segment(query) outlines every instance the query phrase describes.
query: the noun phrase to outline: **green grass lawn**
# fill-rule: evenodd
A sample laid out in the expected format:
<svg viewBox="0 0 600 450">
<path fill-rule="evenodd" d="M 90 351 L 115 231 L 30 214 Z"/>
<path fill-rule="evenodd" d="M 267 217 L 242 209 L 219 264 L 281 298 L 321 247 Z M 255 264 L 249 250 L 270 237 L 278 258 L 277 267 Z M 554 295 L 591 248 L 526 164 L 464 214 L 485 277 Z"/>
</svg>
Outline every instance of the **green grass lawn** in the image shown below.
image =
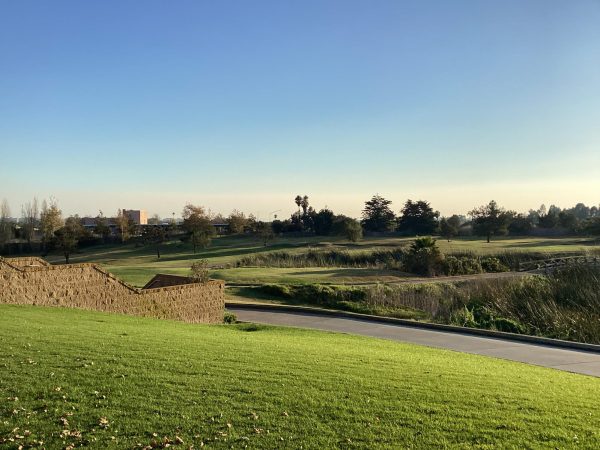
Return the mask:
<svg viewBox="0 0 600 450">
<path fill-rule="evenodd" d="M 240 284 L 282 283 L 287 284 L 320 283 L 362 283 L 395 282 L 410 279 L 408 275 L 398 271 L 360 268 L 323 268 L 319 267 L 307 268 L 281 268 L 259 267 L 236 268 L 211 270 L 210 277 L 224 280 L 229 283 Z M 140 265 L 138 266 L 110 266 L 106 268 L 115 275 L 133 285 L 142 286 L 157 272 L 156 266 L 148 265 Z M 176 275 L 189 275 L 189 267 L 174 268 L 166 267 L 159 270 L 159 272 Z"/>
<path fill-rule="evenodd" d="M 600 379 L 495 359 L 349 335 L 252 325 L 204 326 L 67 309 L 0 305 L 0 447 L 11 448 L 43 441 L 46 448 L 87 445 L 93 448 L 132 448 L 167 441 L 219 448 L 441 448 L 598 448 L 600 437 Z"/>
<path fill-rule="evenodd" d="M 96 262 L 134 286 L 142 286 L 156 273 L 187 275 L 192 262 L 204 257 L 213 266 L 233 264 L 243 256 L 282 250 L 293 253 L 306 252 L 310 249 L 332 249 L 354 251 L 386 249 L 410 244 L 413 238 L 367 238 L 357 243 L 351 243 L 336 237 L 281 238 L 266 247 L 254 239 L 246 236 L 227 236 L 214 239 L 211 247 L 194 254 L 190 245 L 175 241 L 161 245 L 161 258 L 157 259 L 154 247 L 135 246 L 134 244 L 97 246 L 84 249 L 71 257 L 71 262 Z M 213 272 L 212 276 L 232 282 L 289 283 L 322 282 L 342 283 L 363 282 L 388 282 L 404 276 L 398 272 L 380 271 L 369 269 L 330 269 L 300 268 L 291 270 L 266 268 L 247 268 L 243 269 L 224 269 Z M 482 254 L 530 251 L 552 253 L 580 253 L 599 249 L 597 242 L 589 239 L 569 237 L 565 238 L 496 238 L 489 244 L 478 238 L 461 238 L 448 242 L 442 239 L 437 240 L 441 250 L 446 253 L 467 251 Z M 57 263 L 65 262 L 61 255 L 51 255 L 47 260 Z"/>
</svg>

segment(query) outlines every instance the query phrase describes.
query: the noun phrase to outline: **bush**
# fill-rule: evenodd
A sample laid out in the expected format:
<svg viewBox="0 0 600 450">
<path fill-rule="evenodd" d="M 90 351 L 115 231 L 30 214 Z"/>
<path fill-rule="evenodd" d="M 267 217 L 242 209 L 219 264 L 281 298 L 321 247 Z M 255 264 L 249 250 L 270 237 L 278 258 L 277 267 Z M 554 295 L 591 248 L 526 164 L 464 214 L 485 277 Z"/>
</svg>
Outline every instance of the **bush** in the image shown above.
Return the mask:
<svg viewBox="0 0 600 450">
<path fill-rule="evenodd" d="M 455 275 L 466 275 L 482 273 L 483 269 L 479 259 L 472 257 L 462 256 L 464 257 L 448 256 L 444 258 L 443 265 L 443 270 L 446 275 L 454 276 Z"/>
<path fill-rule="evenodd" d="M 464 307 L 454 312 L 450 318 L 450 323 L 455 325 L 472 328 L 477 328 L 478 324 L 475 319 L 473 311 L 464 306 Z"/>
<path fill-rule="evenodd" d="M 511 269 L 501 262 L 499 258 L 495 257 L 481 257 L 470 254 L 463 254 L 461 255 L 449 255 L 444 258 L 442 267 L 444 274 L 452 276 L 459 275 L 467 275 L 483 273 L 488 273 L 505 272 Z"/>
<path fill-rule="evenodd" d="M 480 260 L 480 265 L 484 272 L 494 273 L 499 272 L 505 272 L 510 270 L 510 268 L 503 264 L 498 258 L 494 257 L 485 257 Z"/>
<path fill-rule="evenodd" d="M 209 277 L 208 262 L 206 259 L 200 259 L 192 264 L 191 269 L 191 277 L 195 282 L 200 283 L 205 283 L 209 281 Z"/>
<path fill-rule="evenodd" d="M 268 284 L 260 287 L 259 290 L 266 295 L 270 295 L 283 298 L 291 298 L 291 286 L 286 285 L 272 284 Z"/>
<path fill-rule="evenodd" d="M 297 285 L 285 285 L 272 284 L 260 286 L 256 288 L 260 293 L 288 300 L 292 300 L 297 303 L 315 304 L 321 306 L 336 308 L 343 302 L 352 302 L 356 303 L 365 302 L 367 295 L 366 291 L 362 289 L 354 287 L 334 286 L 317 284 Z"/>
<path fill-rule="evenodd" d="M 436 244 L 436 240 L 430 237 L 425 237 L 421 238 L 418 238 L 412 243 L 409 251 L 405 259 L 405 268 L 410 272 L 422 275 L 430 276 L 434 276 L 443 272 L 443 259 L 440 251 Z"/>
<path fill-rule="evenodd" d="M 496 318 L 493 323 L 496 330 L 500 331 L 513 333 L 522 334 L 526 333 L 526 328 L 515 320 L 504 318 Z"/>
<path fill-rule="evenodd" d="M 225 311 L 224 314 L 223 323 L 228 324 L 233 324 L 237 322 L 237 317 L 234 313 L 227 311 Z"/>
</svg>

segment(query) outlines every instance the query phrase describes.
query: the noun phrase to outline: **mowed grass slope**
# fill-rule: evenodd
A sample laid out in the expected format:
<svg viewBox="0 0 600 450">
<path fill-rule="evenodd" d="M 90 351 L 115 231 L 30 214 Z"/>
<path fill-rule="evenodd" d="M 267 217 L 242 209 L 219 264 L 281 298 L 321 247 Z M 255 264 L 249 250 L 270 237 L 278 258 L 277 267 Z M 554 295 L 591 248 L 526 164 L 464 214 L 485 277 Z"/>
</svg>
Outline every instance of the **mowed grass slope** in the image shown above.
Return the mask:
<svg viewBox="0 0 600 450">
<path fill-rule="evenodd" d="M 63 448 L 71 444 L 103 448 L 131 448 L 161 441 L 219 448 L 373 448 L 429 447 L 496 448 L 597 448 L 600 441 L 600 379 L 494 359 L 348 335 L 252 325 L 204 326 L 67 309 L 0 305 L 0 446 L 12 448 L 42 440 L 47 448 Z"/>
</svg>

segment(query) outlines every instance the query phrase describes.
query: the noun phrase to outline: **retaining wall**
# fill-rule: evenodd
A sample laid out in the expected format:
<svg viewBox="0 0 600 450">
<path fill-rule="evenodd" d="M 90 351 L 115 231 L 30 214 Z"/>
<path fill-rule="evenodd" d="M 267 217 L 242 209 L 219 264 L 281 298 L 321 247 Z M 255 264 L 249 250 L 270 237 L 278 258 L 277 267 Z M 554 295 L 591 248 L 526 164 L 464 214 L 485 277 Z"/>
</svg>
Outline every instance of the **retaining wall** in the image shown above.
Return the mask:
<svg viewBox="0 0 600 450">
<path fill-rule="evenodd" d="M 0 260 L 0 303 L 71 307 L 92 310 L 123 313 L 140 316 L 178 320 L 195 323 L 219 323 L 223 321 L 224 303 L 224 281 L 212 280 L 206 283 L 195 283 L 151 289 L 139 289 L 133 288 L 94 264 L 77 264 L 53 266 L 38 258 L 10 258 Z"/>
</svg>

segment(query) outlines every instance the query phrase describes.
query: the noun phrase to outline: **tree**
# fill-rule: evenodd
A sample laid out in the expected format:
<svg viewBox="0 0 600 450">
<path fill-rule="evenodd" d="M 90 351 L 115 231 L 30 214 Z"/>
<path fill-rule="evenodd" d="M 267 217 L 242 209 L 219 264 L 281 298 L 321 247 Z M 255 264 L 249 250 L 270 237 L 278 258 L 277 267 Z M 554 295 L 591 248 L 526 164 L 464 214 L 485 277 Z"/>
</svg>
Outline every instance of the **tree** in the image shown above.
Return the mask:
<svg viewBox="0 0 600 450">
<path fill-rule="evenodd" d="M 148 219 L 148 225 L 152 225 L 157 226 L 155 225 L 160 225 L 161 221 L 160 217 L 158 214 L 154 214 L 151 218 Z"/>
<path fill-rule="evenodd" d="M 40 228 L 42 236 L 42 241 L 45 253 L 47 253 L 52 245 L 55 238 L 56 231 L 63 227 L 64 223 L 62 216 L 62 212 L 58 207 L 57 201 L 51 198 L 49 207 L 46 201 L 43 202 L 40 217 Z"/>
<path fill-rule="evenodd" d="M 129 217 L 123 210 L 119 209 L 115 220 L 119 234 L 121 238 L 121 242 L 124 243 L 130 238 L 131 234 L 131 222 Z"/>
<path fill-rule="evenodd" d="M 549 210 L 545 213 L 545 208 L 540 210 L 538 217 L 538 227 L 549 229 L 557 227 L 559 224 L 559 217 L 560 209 L 552 205 Z"/>
<path fill-rule="evenodd" d="M 13 227 L 10 221 L 10 208 L 6 199 L 3 199 L 0 205 L 0 246 L 3 247 L 12 239 L 13 235 Z"/>
<path fill-rule="evenodd" d="M 579 223 L 581 219 L 573 212 L 567 211 L 561 211 L 558 215 L 559 222 L 560 226 L 570 231 L 574 231 L 577 230 Z M 577 204 L 580 205 L 582 204 Z"/>
<path fill-rule="evenodd" d="M 187 232 L 192 244 L 194 254 L 198 247 L 205 248 L 209 246 L 213 237 L 216 233 L 215 228 L 211 222 L 210 218 L 203 207 L 190 204 L 186 204 L 182 213 L 183 220 L 183 229 Z"/>
<path fill-rule="evenodd" d="M 410 272 L 429 276 L 433 276 L 440 272 L 443 260 L 441 253 L 437 245 L 436 240 L 430 237 L 424 237 L 420 238 L 417 238 L 411 245 L 405 261 L 406 267 Z"/>
<path fill-rule="evenodd" d="M 582 203 L 578 203 L 569 211 L 568 212 L 573 215 L 576 219 L 580 220 L 584 220 L 590 217 L 591 217 L 591 208 Z"/>
<path fill-rule="evenodd" d="M 600 217 L 594 217 L 589 219 L 584 223 L 583 228 L 584 232 L 591 235 L 596 236 L 600 236 Z"/>
<path fill-rule="evenodd" d="M 69 264 L 70 256 L 77 248 L 79 240 L 83 234 L 83 227 L 78 216 L 77 216 L 67 218 L 63 227 L 56 231 L 55 234 L 57 241 L 58 248 L 63 252 L 66 264 Z"/>
<path fill-rule="evenodd" d="M 229 232 L 232 234 L 240 234 L 244 233 L 246 225 L 247 225 L 248 221 L 244 213 L 237 210 L 233 210 L 230 214 L 226 220 L 229 228 Z"/>
<path fill-rule="evenodd" d="M 270 241 L 274 239 L 274 233 L 271 225 L 272 224 L 260 221 L 256 224 L 256 229 L 255 233 L 258 238 L 262 241 L 265 247 L 267 246 Z"/>
<path fill-rule="evenodd" d="M 509 233 L 513 235 L 528 235 L 533 228 L 533 222 L 531 218 L 522 214 L 519 214 L 513 218 L 508 227 Z"/>
<path fill-rule="evenodd" d="M 384 232 L 394 230 L 395 216 L 389 205 L 393 202 L 375 194 L 370 201 L 365 202 L 365 207 L 362 214 L 362 225 L 365 230 L 376 232 Z"/>
<path fill-rule="evenodd" d="M 322 209 L 314 215 L 313 219 L 313 223 L 315 234 L 323 236 L 329 235 L 331 233 L 335 216 L 332 210 L 326 209 Z"/>
<path fill-rule="evenodd" d="M 102 237 L 103 243 L 106 243 L 111 232 L 109 224 L 108 219 L 104 216 L 101 210 L 98 215 L 95 219 L 95 225 L 94 232 L 98 235 Z"/>
<path fill-rule="evenodd" d="M 505 210 L 499 206 L 493 199 L 487 204 L 473 209 L 469 214 L 472 218 L 473 230 L 475 234 L 486 237 L 488 243 L 489 243 L 492 235 L 505 235 L 508 231 L 508 226 L 515 214 L 514 212 Z"/>
<path fill-rule="evenodd" d="M 442 218 L 440 222 L 440 234 L 450 242 L 451 238 L 458 235 L 459 228 L 460 224 L 460 218 L 456 215 L 454 215 L 449 218 Z"/>
<path fill-rule="evenodd" d="M 363 237 L 363 232 L 361 224 L 358 220 L 348 217 L 344 217 L 341 222 L 340 234 L 345 237 L 351 242 L 357 242 Z"/>
<path fill-rule="evenodd" d="M 31 250 L 31 243 L 33 239 L 35 232 L 35 228 L 38 222 L 38 201 L 36 197 L 34 197 L 32 202 L 26 203 L 22 208 L 22 227 L 25 239 L 26 239 Z"/>
<path fill-rule="evenodd" d="M 291 217 L 291 231 L 302 231 L 307 232 L 314 231 L 314 218 L 316 214 L 313 208 L 309 206 L 309 197 L 306 195 L 303 196 L 297 195 L 294 200 L 299 209 Z"/>
<path fill-rule="evenodd" d="M 295 198 L 295 202 L 298 208 L 298 212 L 299 214 L 300 210 L 303 200 L 302 196 L 298 195 Z"/>
<path fill-rule="evenodd" d="M 300 205 L 303 211 L 304 215 L 306 215 L 309 207 L 309 197 L 306 195 L 303 196 L 303 197 Z"/>
<path fill-rule="evenodd" d="M 274 220 L 271 224 L 273 231 L 276 235 L 278 235 L 282 233 L 288 229 L 291 224 L 291 220 L 280 221 L 282 220 Z"/>
<path fill-rule="evenodd" d="M 408 234 L 432 234 L 436 232 L 438 228 L 438 224 L 439 212 L 433 210 L 433 209 L 428 202 L 420 200 L 415 202 L 409 199 L 406 202 L 401 212 L 401 216 L 399 220 L 399 230 Z"/>
<path fill-rule="evenodd" d="M 160 246 L 164 241 L 166 237 L 166 232 L 164 228 L 160 225 L 149 225 L 144 228 L 142 236 L 144 241 L 146 245 L 154 245 L 156 250 L 157 258 L 160 259 Z"/>
</svg>

